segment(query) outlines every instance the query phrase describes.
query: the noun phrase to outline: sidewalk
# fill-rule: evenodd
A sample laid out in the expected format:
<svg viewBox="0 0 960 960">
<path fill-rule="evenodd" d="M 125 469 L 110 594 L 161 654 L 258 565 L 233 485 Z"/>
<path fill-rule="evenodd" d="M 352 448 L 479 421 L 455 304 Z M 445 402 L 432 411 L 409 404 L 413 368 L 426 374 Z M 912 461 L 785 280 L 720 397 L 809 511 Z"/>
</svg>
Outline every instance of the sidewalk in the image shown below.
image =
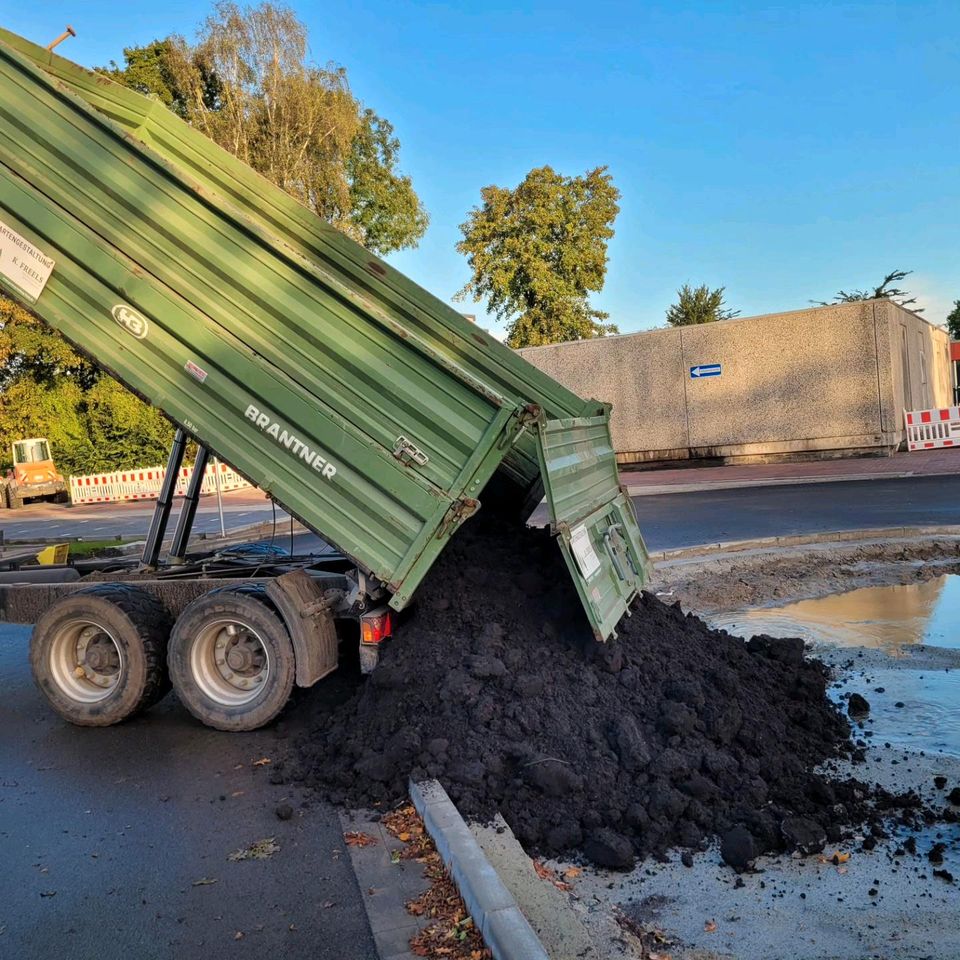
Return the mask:
<svg viewBox="0 0 960 960">
<path fill-rule="evenodd" d="M 637 470 L 624 465 L 620 472 L 621 480 L 628 488 L 630 495 L 637 496 L 773 485 L 960 474 L 960 449 L 951 448 L 926 451 L 897 453 L 889 457 L 863 457 L 803 462 L 708 466 L 654 470 Z"/>
</svg>

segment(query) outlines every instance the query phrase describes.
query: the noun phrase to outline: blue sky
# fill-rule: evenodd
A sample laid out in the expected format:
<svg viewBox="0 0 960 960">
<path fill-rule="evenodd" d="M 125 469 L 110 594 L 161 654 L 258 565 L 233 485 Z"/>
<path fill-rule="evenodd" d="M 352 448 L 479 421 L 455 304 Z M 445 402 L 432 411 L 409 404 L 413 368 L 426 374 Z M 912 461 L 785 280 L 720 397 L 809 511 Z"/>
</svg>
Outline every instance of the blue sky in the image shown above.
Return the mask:
<svg viewBox="0 0 960 960">
<path fill-rule="evenodd" d="M 361 2 L 294 0 L 291 4 L 309 28 L 313 59 L 346 65 L 355 95 L 393 122 L 403 145 L 401 160 L 432 215 L 431 229 L 417 250 L 391 256 L 392 263 L 441 297 L 448 298 L 467 280 L 466 262 L 454 249 L 460 225 L 485 184 L 514 185 L 534 166 L 549 164 L 566 175 L 607 164 L 622 195 L 605 288 L 594 300 L 626 332 L 660 325 L 680 283 L 726 285 L 728 304 L 747 315 L 803 307 L 813 298 L 829 299 L 838 288 L 869 287 L 894 267 L 916 271 L 907 284 L 938 323 L 960 295 L 960 1 L 849 3 L 527 3 L 522 0 L 449 4 L 384 0 Z M 38 5 L 0 0 L 0 24 L 39 42 L 50 42 L 69 21 L 79 32 L 59 52 L 88 66 L 120 58 L 122 48 L 177 31 L 190 37 L 209 7 L 204 2 L 47 1 Z"/>
</svg>

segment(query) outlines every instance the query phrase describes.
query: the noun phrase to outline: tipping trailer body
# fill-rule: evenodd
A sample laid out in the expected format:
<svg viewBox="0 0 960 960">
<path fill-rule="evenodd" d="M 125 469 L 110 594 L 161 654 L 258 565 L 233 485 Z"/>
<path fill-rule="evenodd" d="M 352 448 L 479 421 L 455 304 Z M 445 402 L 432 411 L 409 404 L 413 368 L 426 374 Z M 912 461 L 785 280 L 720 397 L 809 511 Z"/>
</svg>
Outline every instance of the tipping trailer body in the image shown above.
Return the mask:
<svg viewBox="0 0 960 960">
<path fill-rule="evenodd" d="M 454 531 L 478 509 L 480 493 L 496 471 L 506 474 L 525 494 L 545 492 L 555 532 L 596 636 L 607 639 L 645 580 L 647 557 L 629 499 L 619 484 L 606 404 L 578 397 L 338 231 L 154 101 L 0 29 L 0 287 L 259 487 L 388 589 L 392 608 L 402 609 Z"/>
</svg>

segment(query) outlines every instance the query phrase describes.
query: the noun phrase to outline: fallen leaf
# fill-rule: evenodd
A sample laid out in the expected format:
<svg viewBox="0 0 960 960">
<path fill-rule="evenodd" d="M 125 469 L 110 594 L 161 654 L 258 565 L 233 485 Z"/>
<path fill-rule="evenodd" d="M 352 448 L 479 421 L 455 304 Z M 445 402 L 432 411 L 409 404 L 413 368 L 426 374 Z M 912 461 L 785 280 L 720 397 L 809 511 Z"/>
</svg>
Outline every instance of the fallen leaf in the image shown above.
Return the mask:
<svg viewBox="0 0 960 960">
<path fill-rule="evenodd" d="M 553 872 L 538 860 L 534 860 L 533 863 L 534 870 L 541 879 L 550 880 L 553 878 Z"/>
<path fill-rule="evenodd" d="M 227 861 L 236 862 L 252 859 L 266 859 L 271 857 L 282 849 L 274 842 L 276 837 L 269 837 L 251 843 L 248 847 L 235 851 L 227 856 Z"/>
<path fill-rule="evenodd" d="M 334 901 L 328 901 L 330 900 L 322 902 L 322 907 L 325 909 L 329 909 L 336 905 Z"/>
<path fill-rule="evenodd" d="M 267 757 L 264 757 L 259 759 L 252 762 L 252 766 L 256 767 L 268 765 L 272 763 L 271 759 Z"/>
<path fill-rule="evenodd" d="M 578 877 L 582 874 L 582 869 L 577 867 L 570 867 L 564 872 L 564 876 L 570 879 Z"/>
<path fill-rule="evenodd" d="M 717 929 L 717 923 L 713 920 L 709 920 L 704 923 L 704 931 L 708 933 L 714 933 Z"/>
<path fill-rule="evenodd" d="M 402 842 L 408 842 L 411 836 L 409 832 L 403 832 L 398 835 L 398 839 Z"/>
<path fill-rule="evenodd" d="M 844 866 L 838 866 L 837 871 L 838 874 L 843 875 L 847 873 L 848 868 Z"/>
<path fill-rule="evenodd" d="M 194 882 L 193 881 L 192 886 L 195 887 L 201 886 L 212 885 L 218 883 L 218 878 L 212 878 L 204 877 Z"/>
<path fill-rule="evenodd" d="M 845 863 L 850 860 L 851 854 L 836 851 L 830 859 L 832 863 L 837 864 Z"/>
<path fill-rule="evenodd" d="M 344 834 L 344 841 L 348 846 L 357 847 L 364 847 L 378 844 L 377 840 L 373 837 L 361 831 L 350 831 Z"/>
<path fill-rule="evenodd" d="M 40 891 L 40 897 L 44 898 L 48 898 L 56 896 L 56 891 Z"/>
<path fill-rule="evenodd" d="M 232 798 L 236 798 L 241 796 L 244 795 L 245 791 L 243 790 L 236 790 L 238 791 L 234 791 L 231 795 Z"/>
<path fill-rule="evenodd" d="M 236 931 L 233 938 L 235 940 L 239 940 L 243 939 L 245 935 L 243 931 Z"/>
</svg>

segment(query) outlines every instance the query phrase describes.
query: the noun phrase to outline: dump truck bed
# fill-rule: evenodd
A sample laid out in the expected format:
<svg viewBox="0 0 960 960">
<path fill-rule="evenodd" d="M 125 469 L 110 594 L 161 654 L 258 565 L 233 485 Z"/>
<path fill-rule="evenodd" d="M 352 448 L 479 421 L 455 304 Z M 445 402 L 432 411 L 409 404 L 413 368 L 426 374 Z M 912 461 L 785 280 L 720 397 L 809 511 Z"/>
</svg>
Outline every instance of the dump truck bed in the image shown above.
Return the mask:
<svg viewBox="0 0 960 960">
<path fill-rule="evenodd" d="M 630 506 L 619 486 L 605 405 L 577 397 L 269 183 L 153 101 L 0 30 L 0 281 L 15 297 L 139 395 L 162 411 L 389 588 L 395 609 L 404 606 L 447 540 L 479 506 L 479 495 L 495 471 L 502 471 L 524 491 L 545 489 L 556 529 L 597 636 L 607 636 L 642 583 L 646 557 Z"/>
</svg>

